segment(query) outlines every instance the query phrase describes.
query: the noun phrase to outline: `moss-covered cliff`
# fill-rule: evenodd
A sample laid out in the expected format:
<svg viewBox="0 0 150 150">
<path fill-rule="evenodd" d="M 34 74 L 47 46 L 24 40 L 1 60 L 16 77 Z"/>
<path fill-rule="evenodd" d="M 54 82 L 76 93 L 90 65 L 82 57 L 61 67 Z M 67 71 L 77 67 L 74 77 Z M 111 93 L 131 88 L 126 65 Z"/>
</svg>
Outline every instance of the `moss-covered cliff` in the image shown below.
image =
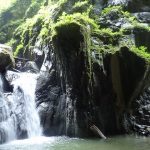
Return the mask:
<svg viewBox="0 0 150 150">
<path fill-rule="evenodd" d="M 0 42 L 8 42 L 14 48 L 14 56 L 25 58 L 36 62 L 41 71 L 37 87 L 37 104 L 41 117 L 41 122 L 44 128 L 44 134 L 49 135 L 90 136 L 95 136 L 90 128 L 94 124 L 106 134 L 114 134 L 134 131 L 144 135 L 150 135 L 150 121 L 147 119 L 150 114 L 149 105 L 150 101 L 149 96 L 149 88 L 150 46 L 149 42 L 150 36 L 150 32 L 149 19 L 139 17 L 145 14 L 149 16 L 149 8 L 146 1 L 136 5 L 134 9 L 132 8 L 138 0 L 126 1 L 119 1 L 107 0 L 109 1 L 86 0 L 82 1 L 78 0 L 67 0 L 31 1 L 20 11 L 20 15 L 13 11 L 16 8 L 21 8 L 16 4 L 22 2 L 18 0 L 14 5 L 2 13 L 1 16 L 14 12 L 15 17 L 9 19 L 0 17 L 3 22 L 0 32 L 1 35 L 5 32 L 6 36 L 0 36 Z M 14 22 L 19 22 L 12 28 L 8 27 Z M 4 18 L 8 19 L 5 22 Z M 7 29 L 6 33 L 4 29 Z"/>
</svg>

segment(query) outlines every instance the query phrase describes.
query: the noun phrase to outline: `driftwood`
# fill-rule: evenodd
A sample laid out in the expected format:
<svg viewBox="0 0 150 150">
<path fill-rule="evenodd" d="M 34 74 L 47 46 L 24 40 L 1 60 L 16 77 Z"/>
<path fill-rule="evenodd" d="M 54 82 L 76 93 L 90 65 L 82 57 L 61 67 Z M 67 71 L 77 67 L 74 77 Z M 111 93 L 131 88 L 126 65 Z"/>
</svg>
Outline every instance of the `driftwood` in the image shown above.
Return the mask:
<svg viewBox="0 0 150 150">
<path fill-rule="evenodd" d="M 101 137 L 101 138 L 106 139 L 105 135 L 101 132 L 99 128 L 93 124 L 93 125 L 90 126 L 90 128 L 93 132 Z"/>
</svg>

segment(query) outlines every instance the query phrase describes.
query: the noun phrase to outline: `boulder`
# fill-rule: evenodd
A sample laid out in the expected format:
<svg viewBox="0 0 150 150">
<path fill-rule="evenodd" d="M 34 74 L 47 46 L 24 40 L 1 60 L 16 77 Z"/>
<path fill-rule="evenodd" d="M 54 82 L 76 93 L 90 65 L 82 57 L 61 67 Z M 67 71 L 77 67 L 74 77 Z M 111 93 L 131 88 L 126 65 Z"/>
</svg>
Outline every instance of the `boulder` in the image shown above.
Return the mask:
<svg viewBox="0 0 150 150">
<path fill-rule="evenodd" d="M 0 45 L 0 61 L 1 59 L 0 64 L 0 72 L 3 72 L 9 68 L 14 66 L 14 62 L 15 62 L 13 57 L 12 50 L 11 48 L 5 45 L 1 44 Z"/>
<path fill-rule="evenodd" d="M 127 7 L 128 11 L 133 12 L 150 12 L 150 1 L 148 0 L 126 0 L 127 2 Z"/>
<path fill-rule="evenodd" d="M 125 7 L 129 12 L 150 12 L 150 1 L 148 0 L 108 0 L 107 6 L 108 5 L 121 5 Z"/>
<path fill-rule="evenodd" d="M 134 14 L 140 22 L 145 23 L 146 23 L 150 24 L 150 12 L 141 12 L 137 13 L 134 13 Z"/>
</svg>

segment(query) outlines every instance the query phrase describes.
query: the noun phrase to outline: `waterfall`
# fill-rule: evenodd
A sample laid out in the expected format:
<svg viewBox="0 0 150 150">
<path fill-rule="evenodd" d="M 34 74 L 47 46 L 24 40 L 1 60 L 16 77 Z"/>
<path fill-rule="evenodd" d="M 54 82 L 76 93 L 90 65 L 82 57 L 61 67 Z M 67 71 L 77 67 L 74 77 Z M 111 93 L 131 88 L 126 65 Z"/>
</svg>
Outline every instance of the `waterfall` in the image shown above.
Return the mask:
<svg viewBox="0 0 150 150">
<path fill-rule="evenodd" d="M 3 91 L 3 83 L 1 75 L 0 76 L 0 143 L 1 143 L 12 140 L 16 138 L 15 126 L 16 118 L 14 114 L 11 114 L 11 111 L 9 107 L 9 103 L 8 103 L 7 99 L 5 99 Z"/>
<path fill-rule="evenodd" d="M 7 76 L 13 80 L 11 83 L 13 86 L 13 93 L 5 94 L 3 92 L 3 82 L 1 77 L 0 80 L 0 143 L 4 142 L 19 138 L 24 138 L 28 137 L 28 138 L 32 137 L 39 136 L 42 134 L 42 130 L 40 126 L 40 121 L 37 110 L 36 111 L 35 96 L 36 80 L 37 76 L 36 74 L 26 73 L 18 73 L 8 72 Z M 12 79 L 15 77 L 17 79 Z"/>
</svg>

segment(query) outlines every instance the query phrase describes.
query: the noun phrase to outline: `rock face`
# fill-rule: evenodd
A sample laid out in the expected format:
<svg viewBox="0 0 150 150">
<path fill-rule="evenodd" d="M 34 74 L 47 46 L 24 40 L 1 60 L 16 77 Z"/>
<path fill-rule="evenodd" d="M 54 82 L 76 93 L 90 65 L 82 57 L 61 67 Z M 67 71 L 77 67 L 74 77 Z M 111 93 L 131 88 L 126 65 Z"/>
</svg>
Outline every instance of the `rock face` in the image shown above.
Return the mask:
<svg viewBox="0 0 150 150">
<path fill-rule="evenodd" d="M 134 12 L 150 12 L 150 6 L 149 8 L 150 4 L 150 1 L 144 0 L 143 1 L 137 0 L 131 0 L 130 2 L 129 0 L 127 7 L 129 11 Z"/>
<path fill-rule="evenodd" d="M 139 13 L 135 13 L 134 15 L 138 18 L 140 22 L 145 23 L 146 23 L 150 24 L 150 12 L 141 12 Z"/>
<path fill-rule="evenodd" d="M 149 119 L 150 115 L 149 98 L 150 53 L 150 48 L 149 39 L 150 35 L 149 18 L 145 16 L 149 16 L 149 1 L 131 0 L 110 0 L 106 1 L 102 0 L 86 0 L 83 2 L 76 0 L 60 1 L 58 0 L 54 6 L 52 2 L 42 9 L 38 15 L 34 16 L 33 20 L 27 21 L 17 29 L 14 35 L 14 46 L 18 55 L 32 61 L 35 61 L 40 70 L 40 74 L 37 85 L 36 92 L 36 100 L 43 128 L 44 134 L 48 136 L 59 135 L 64 135 L 82 137 L 98 136 L 90 129 L 94 125 L 100 129 L 105 135 L 121 133 L 138 133 L 144 135 L 150 135 L 150 128 Z M 25 70 L 36 68 L 32 62 L 26 64 Z"/>
<path fill-rule="evenodd" d="M 73 23 L 65 26 L 65 25 L 57 28 L 57 36 L 54 37 L 45 59 L 44 63 L 47 68 L 44 73 L 42 73 L 38 81 L 37 90 L 37 106 L 38 106 L 41 118 L 41 122 L 44 128 L 44 133 L 47 135 L 64 135 L 84 137 L 95 136 L 89 127 L 94 124 L 105 134 L 112 134 L 136 131 L 138 134 L 149 135 L 149 122 L 146 120 L 149 115 L 149 107 L 147 107 L 148 101 L 146 100 L 142 105 L 142 101 L 139 97 L 143 99 L 147 99 L 149 98 L 144 96 L 141 91 L 147 92 L 145 81 L 148 81 L 149 71 L 149 66 L 146 59 L 132 51 L 132 47 L 122 46 L 122 42 L 127 41 L 132 37 L 131 43 L 138 46 L 144 45 L 149 49 L 148 39 L 149 35 L 149 30 L 137 28 L 132 25 L 130 19 L 124 16 L 125 14 L 119 12 L 120 7 L 114 7 L 110 13 L 103 14 L 98 20 L 100 26 L 110 28 L 115 31 L 119 31 L 123 27 L 127 28 L 125 32 L 126 36 L 120 39 L 113 37 L 111 43 L 120 47 L 115 53 L 97 53 L 94 49 L 88 54 L 87 39 L 83 30 L 79 25 Z M 99 45 L 104 44 L 109 45 L 110 42 L 109 35 L 92 35 L 91 39 L 93 44 Z M 139 113 L 142 108 L 146 113 L 142 112 L 141 116 L 136 114 L 136 110 L 137 108 Z M 143 126 L 142 121 L 143 119 L 146 125 Z M 92 59 L 89 60 L 89 54 Z M 128 28 L 128 26 L 132 26 L 132 28 Z M 134 106 L 136 102 L 138 105 Z M 142 119 L 139 121 L 142 115 Z"/>
<path fill-rule="evenodd" d="M 66 28 L 65 26 L 58 28 L 58 35 L 53 40 L 55 48 L 51 48 L 47 61 L 52 63 L 50 68 L 39 78 L 37 88 L 37 103 L 41 117 L 42 122 L 44 129 L 44 133 L 47 135 L 65 135 L 82 137 L 95 136 L 90 129 L 90 125 L 94 124 L 105 134 L 110 134 L 123 133 L 131 130 L 133 124 L 128 124 L 132 120 L 125 116 L 129 115 L 134 116 L 129 113 L 138 107 L 131 106 L 135 103 L 136 98 L 145 87 L 145 82 L 148 79 L 144 77 L 149 75 L 149 68 L 144 58 L 142 58 L 133 52 L 127 47 L 121 47 L 120 50 L 112 54 L 105 54 L 107 55 L 93 53 L 94 61 L 93 59 L 91 64 L 92 72 L 90 76 L 89 70 L 90 66 L 88 58 L 88 53 L 80 45 L 86 45 L 86 41 L 83 36 L 81 29 L 78 25 L 71 24 Z M 150 134 L 147 130 L 149 124 L 147 124 L 144 129 L 141 127 L 144 131 L 138 130 L 140 134 Z M 147 120 L 144 113 L 143 117 Z M 144 107 L 146 107 L 147 102 Z"/>
<path fill-rule="evenodd" d="M 1 59 L 0 64 L 0 72 L 4 72 L 6 69 L 11 67 L 14 66 L 14 60 L 12 55 L 12 51 L 11 48 L 4 45 L 0 44 L 0 61 Z"/>
<path fill-rule="evenodd" d="M 139 0 L 108 0 L 108 4 L 111 5 L 121 5 L 125 6 L 128 11 L 133 12 L 149 12 L 150 11 L 150 7 L 148 6 L 150 6 L 150 2 L 146 0 L 141 0 L 143 1 Z"/>
</svg>

